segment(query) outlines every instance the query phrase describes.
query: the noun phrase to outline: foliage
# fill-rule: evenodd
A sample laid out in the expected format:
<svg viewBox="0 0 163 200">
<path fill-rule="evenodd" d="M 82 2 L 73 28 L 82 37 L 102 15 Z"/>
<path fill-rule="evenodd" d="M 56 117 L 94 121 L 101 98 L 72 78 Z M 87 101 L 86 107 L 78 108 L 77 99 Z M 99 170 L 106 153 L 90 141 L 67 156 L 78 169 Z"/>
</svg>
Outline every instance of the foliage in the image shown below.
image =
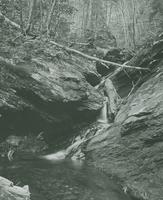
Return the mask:
<svg viewBox="0 0 163 200">
<path fill-rule="evenodd" d="M 74 42 L 76 41 L 81 42 L 87 42 L 91 39 L 98 40 L 96 43 L 100 44 L 100 47 L 108 48 L 110 45 L 113 46 L 124 47 L 130 49 L 135 49 L 151 38 L 154 38 L 163 28 L 163 0 L 86 0 L 15 0 L 0 0 L 0 12 L 13 21 L 21 26 L 23 32 L 34 37 L 40 36 L 43 37 L 49 37 L 54 40 Z M 0 41 L 2 42 L 6 41 L 12 43 L 11 41 L 18 36 L 18 33 L 9 26 L 3 23 L 3 19 L 0 19 L 1 24 L 0 35 Z M 53 3 L 54 5 L 54 9 L 52 9 Z"/>
<path fill-rule="evenodd" d="M 153 10 L 153 13 L 152 11 L 150 15 L 151 17 L 152 20 L 156 14 L 160 14 L 163 15 L 163 1 L 161 0 L 154 0 L 151 2 L 151 6 Z"/>
<path fill-rule="evenodd" d="M 53 1 L 47 0 L 48 1 L 41 0 L 30 0 L 32 1 L 20 0 L 0 0 L 0 12 L 10 19 L 17 23 L 18 24 L 23 26 L 24 31 L 26 31 L 29 22 L 30 24 L 30 32 L 33 34 L 40 35 L 38 34 L 46 35 L 47 18 L 48 18 Z M 75 12 L 75 8 L 73 6 L 69 5 L 69 1 L 67 0 L 57 0 L 56 3 L 55 7 L 52 13 L 50 24 L 50 33 L 51 37 L 54 37 L 62 32 L 62 37 L 67 35 L 66 32 L 70 31 L 70 28 L 67 27 L 71 25 L 70 24 L 67 19 L 70 16 Z M 31 20 L 29 19 L 29 15 L 30 11 L 32 13 Z M 33 7 L 31 6 L 31 2 L 33 1 L 34 2 Z M 5 31 L 6 33 L 7 29 L 4 27 L 3 27 Z M 34 11 L 30 10 L 33 9 Z"/>
<path fill-rule="evenodd" d="M 78 13 L 76 13 L 76 17 L 74 21 L 74 32 L 77 32 L 78 37 L 83 35 L 87 37 L 87 30 L 91 30 L 90 31 L 92 35 L 96 35 L 99 30 L 104 29 L 108 31 L 112 35 L 116 38 L 116 40 L 118 47 L 124 47 L 130 49 L 135 49 L 139 46 L 144 42 L 150 38 L 154 38 L 158 33 L 162 31 L 163 27 L 163 20 L 162 16 L 163 8 L 163 0 L 94 0 L 82 1 L 84 3 L 79 3 L 81 1 L 77 0 L 76 6 L 78 9 Z"/>
</svg>

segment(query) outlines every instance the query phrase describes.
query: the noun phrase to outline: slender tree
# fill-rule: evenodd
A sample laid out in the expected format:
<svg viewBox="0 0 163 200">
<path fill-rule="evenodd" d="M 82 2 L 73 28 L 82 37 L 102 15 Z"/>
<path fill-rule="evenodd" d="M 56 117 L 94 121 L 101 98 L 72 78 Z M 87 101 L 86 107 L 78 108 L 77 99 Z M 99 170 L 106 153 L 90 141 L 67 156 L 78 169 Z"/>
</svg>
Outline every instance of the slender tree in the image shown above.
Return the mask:
<svg viewBox="0 0 163 200">
<path fill-rule="evenodd" d="M 48 16 L 47 23 L 47 35 L 49 38 L 50 30 L 51 22 L 55 7 L 57 5 L 58 1 L 59 0 L 53 0 L 50 11 Z"/>
<path fill-rule="evenodd" d="M 30 32 L 31 29 L 33 24 L 32 24 L 34 21 L 34 16 L 36 5 L 37 0 L 30 0 L 29 5 L 29 15 L 27 24 L 26 29 L 27 34 L 29 32 Z"/>
</svg>

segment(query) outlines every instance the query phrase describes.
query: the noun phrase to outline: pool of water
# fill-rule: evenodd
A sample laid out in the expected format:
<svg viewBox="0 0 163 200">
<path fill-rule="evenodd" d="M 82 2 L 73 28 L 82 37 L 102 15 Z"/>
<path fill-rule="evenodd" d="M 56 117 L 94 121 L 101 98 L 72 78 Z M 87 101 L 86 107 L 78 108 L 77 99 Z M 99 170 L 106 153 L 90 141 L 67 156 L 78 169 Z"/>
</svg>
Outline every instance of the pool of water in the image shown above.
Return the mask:
<svg viewBox="0 0 163 200">
<path fill-rule="evenodd" d="M 11 180 L 16 184 L 21 186 L 24 185 L 28 185 L 31 193 L 31 200 L 132 200 L 131 198 L 125 195 L 116 182 L 110 179 L 103 174 L 87 166 L 86 164 L 79 162 L 68 161 L 52 162 L 47 161 L 38 159 L 39 160 L 24 161 L 20 161 L 9 163 L 1 163 L 0 168 L 0 175 Z"/>
</svg>

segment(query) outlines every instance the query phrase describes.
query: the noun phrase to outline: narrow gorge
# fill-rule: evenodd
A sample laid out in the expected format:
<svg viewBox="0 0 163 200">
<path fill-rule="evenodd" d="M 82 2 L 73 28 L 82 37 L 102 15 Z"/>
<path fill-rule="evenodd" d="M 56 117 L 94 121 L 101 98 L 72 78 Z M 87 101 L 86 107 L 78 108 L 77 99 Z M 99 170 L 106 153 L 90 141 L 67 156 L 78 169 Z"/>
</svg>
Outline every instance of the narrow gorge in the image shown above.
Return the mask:
<svg viewBox="0 0 163 200">
<path fill-rule="evenodd" d="M 163 33 L 161 29 L 151 38 L 134 47 L 137 38 L 133 38 L 132 45 L 126 39 L 131 33 L 124 27 L 124 37 L 120 33 L 120 29 L 117 24 L 118 31 L 112 27 L 112 31 L 106 33 L 100 22 L 102 14 L 100 11 L 93 12 L 96 6 L 92 4 L 92 11 L 86 15 L 86 7 L 82 7 L 77 11 L 72 9 L 79 9 L 80 4 L 73 1 L 51 1 L 52 4 L 41 1 L 30 1 L 28 13 L 25 7 L 26 3 L 22 0 L 20 4 L 11 5 L 12 10 L 19 9 L 12 13 L 16 20 L 12 20 L 9 10 L 10 6 L 6 2 L 0 1 L 0 33 L 1 37 L 0 54 L 0 180 L 0 200 L 143 200 L 163 200 Z M 122 10 L 125 5 L 131 6 L 120 1 L 109 1 L 105 4 L 112 5 L 108 15 L 114 19 L 120 20 L 118 14 L 114 15 L 110 13 L 114 11 L 116 3 Z M 82 23 L 84 29 L 79 33 L 81 23 L 77 24 L 82 9 L 84 17 Z M 75 21 L 63 22 L 63 18 L 67 15 Z M 88 24 L 93 32 L 85 33 Z M 73 12 L 78 12 L 77 18 L 71 16 Z M 135 9 L 139 9 L 138 3 L 133 4 Z M 77 32 L 73 32 L 75 26 L 79 28 Z M 87 15 L 90 23 L 85 23 Z M 90 12 L 91 2 L 87 8 Z M 121 38 L 126 38 L 123 44 Z M 103 2 L 101 10 L 105 8 Z M 26 23 L 27 30 L 22 23 Z M 69 35 L 62 34 L 69 31 Z M 3 5 L 6 11 L 2 11 Z M 36 5 L 40 5 L 39 10 Z M 47 6 L 51 5 L 51 9 Z"/>
</svg>

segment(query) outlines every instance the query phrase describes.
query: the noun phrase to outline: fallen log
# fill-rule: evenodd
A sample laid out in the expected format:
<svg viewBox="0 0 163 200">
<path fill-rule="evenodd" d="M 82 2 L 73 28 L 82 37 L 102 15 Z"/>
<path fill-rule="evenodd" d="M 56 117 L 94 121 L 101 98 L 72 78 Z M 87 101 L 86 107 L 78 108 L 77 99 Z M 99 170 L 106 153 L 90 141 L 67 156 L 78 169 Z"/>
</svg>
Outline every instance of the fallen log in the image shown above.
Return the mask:
<svg viewBox="0 0 163 200">
<path fill-rule="evenodd" d="M 104 86 L 105 82 L 108 78 L 110 79 L 120 73 L 123 69 L 122 67 L 117 69 L 111 74 L 106 75 L 108 76 L 103 77 L 101 81 L 95 88 L 98 89 L 103 86 Z"/>
<path fill-rule="evenodd" d="M 21 30 L 21 29 L 20 25 L 19 25 L 11 20 L 5 16 L 0 12 L 0 18 L 3 22 L 4 23 L 10 24 L 12 26 L 17 29 Z"/>
<path fill-rule="evenodd" d="M 50 40 L 49 43 L 54 45 L 67 51 L 68 52 L 77 54 L 81 56 L 90 60 L 93 60 L 94 61 L 103 63 L 112 65 L 123 68 L 128 68 L 140 70 L 144 70 L 149 71 L 149 69 L 145 68 L 138 67 L 134 66 L 130 66 L 125 64 L 121 64 L 109 61 L 103 60 L 104 59 L 100 59 L 96 57 L 85 54 L 77 50 L 64 46 L 55 42 Z"/>
<path fill-rule="evenodd" d="M 145 68 L 138 67 L 134 66 L 130 66 L 125 64 L 121 64 L 109 61 L 104 60 L 96 57 L 85 54 L 79 51 L 62 45 L 50 40 L 51 41 L 47 41 L 51 44 L 63 49 L 67 51 L 67 52 L 74 53 L 90 60 L 98 62 L 105 64 L 113 65 L 114 66 L 124 68 L 128 68 L 132 69 L 141 70 L 149 71 L 149 69 Z M 0 17 L 3 18 L 6 23 L 8 23 L 14 27 L 20 30 L 21 32 L 21 28 L 20 25 L 17 24 L 6 17 L 0 12 Z"/>
<path fill-rule="evenodd" d="M 121 99 L 116 90 L 112 82 L 108 77 L 105 82 L 104 88 L 104 92 L 105 92 L 107 99 L 108 97 L 107 106 L 107 116 L 110 123 L 114 122 L 114 119 L 118 111 L 119 106 L 121 101 Z"/>
</svg>

